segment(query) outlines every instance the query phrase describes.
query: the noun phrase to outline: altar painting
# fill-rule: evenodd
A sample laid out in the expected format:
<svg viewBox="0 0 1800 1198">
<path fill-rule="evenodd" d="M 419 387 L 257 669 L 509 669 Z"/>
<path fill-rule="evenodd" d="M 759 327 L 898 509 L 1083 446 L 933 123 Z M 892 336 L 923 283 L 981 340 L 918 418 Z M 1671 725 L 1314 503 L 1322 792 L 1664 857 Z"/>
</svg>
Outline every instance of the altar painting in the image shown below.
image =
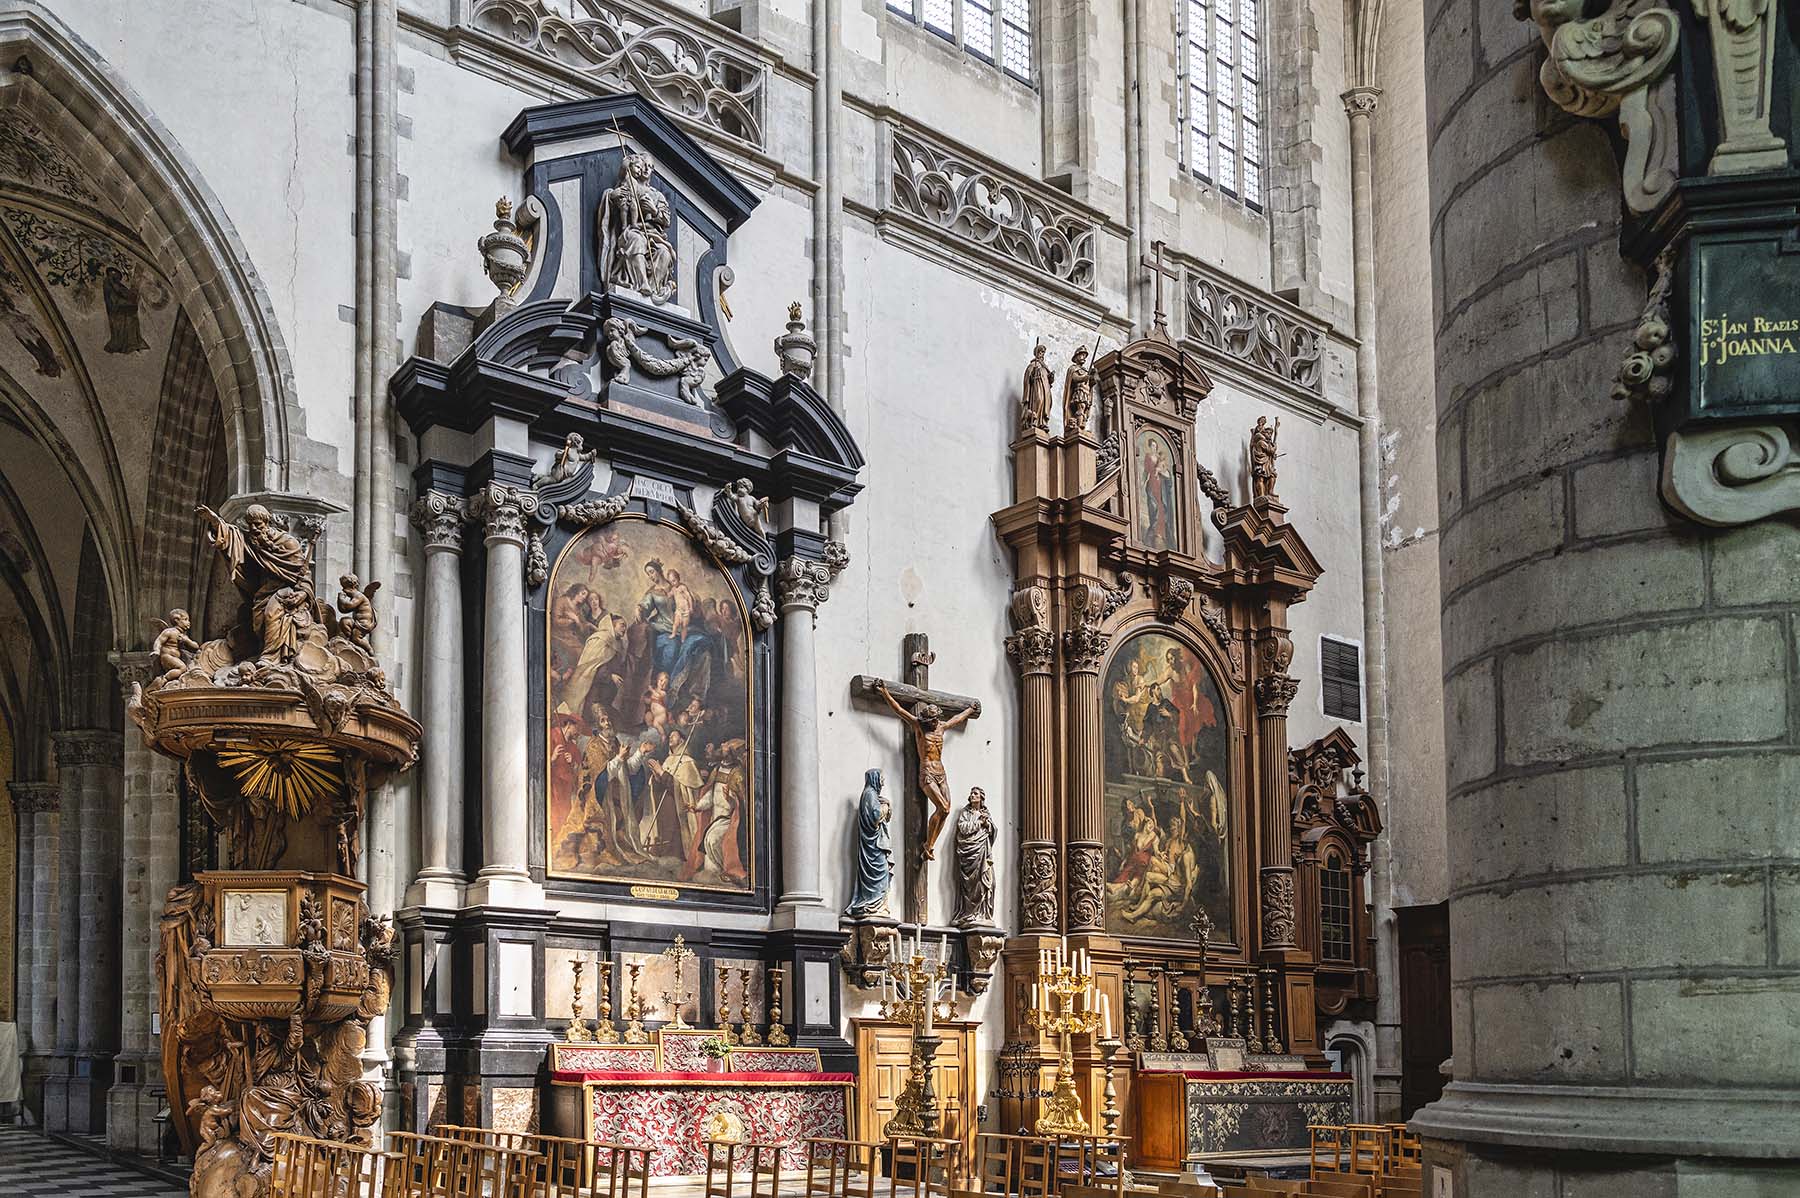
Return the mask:
<svg viewBox="0 0 1800 1198">
<path fill-rule="evenodd" d="M 1175 477 L 1177 458 L 1166 436 L 1155 428 L 1140 428 L 1133 439 L 1137 493 L 1134 514 L 1134 539 L 1145 548 L 1153 550 L 1179 549 L 1180 522 Z"/>
<path fill-rule="evenodd" d="M 628 517 L 577 534 L 560 554 L 550 582 L 547 661 L 546 814 L 547 858 L 551 874 L 599 881 L 748 893 L 754 888 L 756 835 L 750 750 L 750 633 L 737 589 L 680 530 L 669 524 Z"/>
<path fill-rule="evenodd" d="M 1106 927 L 1115 936 L 1193 940 L 1192 920 L 1202 907 L 1211 917 L 1217 939 L 1229 936 L 1232 925 L 1229 782 L 1229 718 L 1216 682 L 1191 648 L 1164 632 L 1144 632 L 1126 642 L 1109 663 L 1104 683 L 1105 729 Z"/>
</svg>

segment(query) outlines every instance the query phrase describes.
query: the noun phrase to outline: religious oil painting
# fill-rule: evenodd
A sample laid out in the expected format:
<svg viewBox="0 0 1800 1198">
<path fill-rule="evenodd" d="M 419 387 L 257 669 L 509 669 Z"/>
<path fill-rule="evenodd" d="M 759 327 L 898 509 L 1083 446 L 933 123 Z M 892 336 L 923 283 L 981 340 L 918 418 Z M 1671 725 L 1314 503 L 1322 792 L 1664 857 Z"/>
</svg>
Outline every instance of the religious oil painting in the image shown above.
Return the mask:
<svg viewBox="0 0 1800 1198">
<path fill-rule="evenodd" d="M 1194 916 L 1203 908 L 1212 919 L 1215 939 L 1225 939 L 1232 927 L 1229 780 L 1230 731 L 1227 711 L 1215 681 L 1193 649 L 1169 634 L 1151 631 L 1126 641 L 1110 662 L 1104 682 L 1106 875 L 1107 931 L 1114 935 L 1191 941 Z"/>
<path fill-rule="evenodd" d="M 554 875 L 638 886 L 748 893 L 755 887 L 757 835 L 751 771 L 750 635 L 739 591 L 682 532 L 672 525 L 629 517 L 575 535 L 559 557 L 550 584 L 548 621 L 546 823 L 548 869 Z"/>
<path fill-rule="evenodd" d="M 1173 550 L 1179 548 L 1180 524 L 1177 505 L 1176 457 L 1166 436 L 1154 428 L 1140 428 L 1133 439 L 1137 486 L 1134 521 L 1134 540 L 1150 550 Z"/>
</svg>

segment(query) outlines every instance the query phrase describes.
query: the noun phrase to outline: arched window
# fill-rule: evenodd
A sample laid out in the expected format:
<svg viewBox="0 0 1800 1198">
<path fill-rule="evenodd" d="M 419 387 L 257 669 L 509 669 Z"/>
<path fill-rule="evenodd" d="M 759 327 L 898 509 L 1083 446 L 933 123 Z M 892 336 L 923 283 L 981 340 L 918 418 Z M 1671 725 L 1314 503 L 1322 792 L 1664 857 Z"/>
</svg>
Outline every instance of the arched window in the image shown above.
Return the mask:
<svg viewBox="0 0 1800 1198">
<path fill-rule="evenodd" d="M 1263 124 L 1260 0 L 1178 0 L 1177 13 L 1182 83 L 1179 118 L 1183 128 L 1182 153 L 1186 168 L 1253 208 L 1262 208 Z"/>
<path fill-rule="evenodd" d="M 1324 961 L 1349 963 L 1353 961 L 1351 896 L 1352 892 L 1352 874 L 1338 848 L 1326 850 L 1319 873 L 1320 948 Z"/>
</svg>

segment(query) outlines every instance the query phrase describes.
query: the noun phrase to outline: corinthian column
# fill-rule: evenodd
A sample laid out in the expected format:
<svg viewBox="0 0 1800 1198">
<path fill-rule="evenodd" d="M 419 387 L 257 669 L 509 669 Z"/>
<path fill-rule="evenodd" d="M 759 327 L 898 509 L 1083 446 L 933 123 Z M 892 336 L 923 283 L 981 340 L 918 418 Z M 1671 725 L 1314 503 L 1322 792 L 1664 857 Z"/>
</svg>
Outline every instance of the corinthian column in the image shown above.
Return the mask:
<svg viewBox="0 0 1800 1198">
<path fill-rule="evenodd" d="M 1068 593 L 1072 626 L 1063 633 L 1064 664 L 1067 677 L 1067 736 L 1069 773 L 1067 875 L 1069 932 L 1091 932 L 1104 930 L 1103 874 L 1103 775 L 1099 669 L 1111 637 L 1099 629 L 1103 616 L 1103 592 L 1096 584 L 1080 583 Z"/>
<path fill-rule="evenodd" d="M 1259 828 L 1260 854 L 1261 946 L 1265 951 L 1295 948 L 1295 888 L 1291 852 L 1291 817 L 1288 781 L 1287 712 L 1298 688 L 1298 681 L 1285 672 L 1293 648 L 1284 634 L 1263 639 L 1264 672 L 1255 683 L 1258 724 Z"/>
<path fill-rule="evenodd" d="M 491 481 L 468 499 L 470 520 L 482 525 L 486 550 L 482 703 L 483 829 L 483 865 L 468 897 L 471 905 L 536 906 L 543 895 L 528 873 L 529 806 L 528 707 L 525 626 L 524 555 L 528 519 L 535 515 L 538 499 L 532 492 Z"/>
<path fill-rule="evenodd" d="M 782 893 L 777 912 L 787 926 L 835 927 L 835 919 L 823 903 L 820 866 L 819 828 L 821 823 L 817 714 L 818 710 L 815 641 L 816 611 L 828 596 L 828 586 L 849 559 L 842 546 L 832 542 L 823 561 L 792 557 L 780 561 L 775 579 L 780 616 L 782 667 L 781 769 Z"/>
<path fill-rule="evenodd" d="M 462 602 L 459 581 L 465 506 L 461 498 L 432 490 L 419 498 L 412 509 L 411 522 L 422 533 L 425 557 L 422 604 L 421 722 L 424 728 L 421 759 L 420 867 L 408 903 L 446 909 L 458 906 L 458 888 L 466 880 L 462 871 L 463 715 L 461 661 L 463 634 Z"/>
<path fill-rule="evenodd" d="M 1020 897 L 1023 934 L 1053 934 L 1059 930 L 1059 866 L 1056 836 L 1054 766 L 1056 757 L 1052 668 L 1055 659 L 1056 639 L 1048 624 L 1048 590 L 1035 585 L 1017 589 L 1012 604 L 1017 631 L 1005 640 L 1006 653 L 1021 675 L 1021 852 Z"/>
</svg>

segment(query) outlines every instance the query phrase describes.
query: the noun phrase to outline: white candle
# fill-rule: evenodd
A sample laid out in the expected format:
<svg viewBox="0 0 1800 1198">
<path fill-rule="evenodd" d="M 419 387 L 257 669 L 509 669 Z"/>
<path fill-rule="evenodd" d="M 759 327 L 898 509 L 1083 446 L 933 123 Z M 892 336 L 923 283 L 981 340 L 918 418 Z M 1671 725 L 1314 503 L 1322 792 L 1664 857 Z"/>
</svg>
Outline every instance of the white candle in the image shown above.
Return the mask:
<svg viewBox="0 0 1800 1198">
<path fill-rule="evenodd" d="M 1110 1008 L 1108 996 L 1102 992 L 1100 999 L 1100 1005 L 1103 1027 L 1103 1038 L 1110 1040 L 1112 1036 L 1110 1017 Z"/>
</svg>

